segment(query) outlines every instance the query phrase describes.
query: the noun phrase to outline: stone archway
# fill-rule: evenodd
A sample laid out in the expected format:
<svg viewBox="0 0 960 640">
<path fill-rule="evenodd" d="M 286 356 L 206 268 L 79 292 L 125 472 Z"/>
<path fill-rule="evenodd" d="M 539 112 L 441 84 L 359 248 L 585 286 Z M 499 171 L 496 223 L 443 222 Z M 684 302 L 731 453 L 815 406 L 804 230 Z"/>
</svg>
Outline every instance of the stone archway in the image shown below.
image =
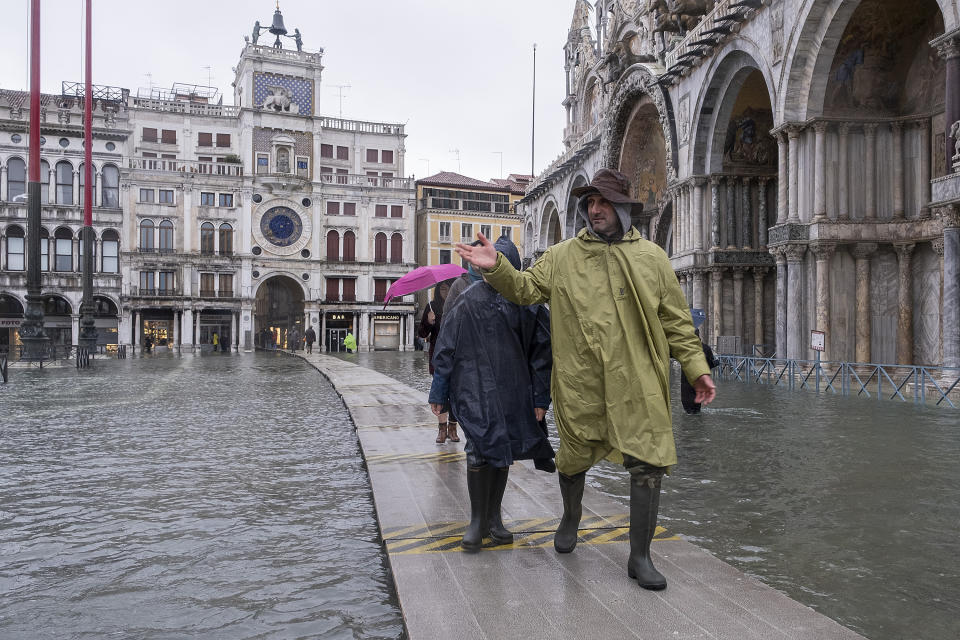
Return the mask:
<svg viewBox="0 0 960 640">
<path fill-rule="evenodd" d="M 269 348 L 274 345 L 284 349 L 292 337 L 302 336 L 305 329 L 304 322 L 305 301 L 303 288 L 294 278 L 282 274 L 272 276 L 264 280 L 257 289 L 254 311 L 254 320 L 255 342 L 260 348 Z"/>
<path fill-rule="evenodd" d="M 561 242 L 563 238 L 562 225 L 558 209 L 555 203 L 551 199 L 545 206 L 541 216 L 539 249 L 543 251 L 557 243 Z"/>
<path fill-rule="evenodd" d="M 572 190 L 586 185 L 588 182 L 587 176 L 581 174 L 576 176 L 570 185 L 568 192 L 566 212 L 567 211 L 566 219 L 564 225 L 567 238 L 572 238 L 585 226 L 585 222 L 577 210 L 578 198 L 571 193 Z"/>
</svg>

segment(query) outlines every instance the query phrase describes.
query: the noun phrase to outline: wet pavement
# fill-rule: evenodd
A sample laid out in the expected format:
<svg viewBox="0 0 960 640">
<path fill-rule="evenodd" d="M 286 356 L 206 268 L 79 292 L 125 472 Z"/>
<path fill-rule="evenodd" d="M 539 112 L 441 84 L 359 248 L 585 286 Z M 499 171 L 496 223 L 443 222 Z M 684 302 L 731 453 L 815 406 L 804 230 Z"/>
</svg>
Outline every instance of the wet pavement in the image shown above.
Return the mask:
<svg viewBox="0 0 960 640">
<path fill-rule="evenodd" d="M 281 355 L 241 354 L 168 355 L 96 362 L 94 371 L 12 369 L 10 385 L 0 385 L 0 636 L 6 640 L 41 638 L 403 638 L 404 627 L 378 535 L 370 489 L 353 426 L 337 394 L 317 372 L 300 361 Z"/>
<path fill-rule="evenodd" d="M 686 416 L 676 403 L 674 414 L 680 464 L 664 484 L 661 525 L 780 591 L 874 640 L 938 640 L 960 636 L 960 556 L 957 552 L 957 532 L 960 527 L 960 413 L 884 401 L 829 397 L 730 382 L 721 384 L 719 399 L 700 416 Z M 375 369 L 424 392 L 430 387 L 424 353 L 376 353 L 341 356 L 350 361 Z M 624 499 L 629 491 L 623 470 L 604 462 L 588 474 L 590 484 L 610 497 Z"/>
</svg>

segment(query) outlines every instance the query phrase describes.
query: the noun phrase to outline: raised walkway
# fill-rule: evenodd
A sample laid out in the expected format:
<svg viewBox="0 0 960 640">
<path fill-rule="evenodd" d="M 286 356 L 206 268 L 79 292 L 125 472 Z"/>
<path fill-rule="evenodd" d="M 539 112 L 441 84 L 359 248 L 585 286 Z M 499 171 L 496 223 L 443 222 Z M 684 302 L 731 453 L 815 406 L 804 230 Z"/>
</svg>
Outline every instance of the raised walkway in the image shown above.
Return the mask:
<svg viewBox="0 0 960 640">
<path fill-rule="evenodd" d="M 513 464 L 503 504 L 504 523 L 515 533 L 515 542 L 470 554 L 460 551 L 459 541 L 470 514 L 462 444 L 435 445 L 436 419 L 428 409 L 426 395 L 379 373 L 330 356 L 299 354 L 333 383 L 353 419 L 369 472 L 379 523 L 410 640 L 541 638 L 597 639 L 602 638 L 770 640 L 822 640 L 863 638 L 858 634 L 731 567 L 669 531 L 659 529 L 652 545 L 656 565 L 669 581 L 665 592 L 645 591 L 625 575 L 629 552 L 627 500 L 613 500 L 586 486 L 579 544 L 574 554 L 559 555 L 552 548 L 553 531 L 562 512 L 556 476 L 535 470 L 529 461 Z"/>
</svg>

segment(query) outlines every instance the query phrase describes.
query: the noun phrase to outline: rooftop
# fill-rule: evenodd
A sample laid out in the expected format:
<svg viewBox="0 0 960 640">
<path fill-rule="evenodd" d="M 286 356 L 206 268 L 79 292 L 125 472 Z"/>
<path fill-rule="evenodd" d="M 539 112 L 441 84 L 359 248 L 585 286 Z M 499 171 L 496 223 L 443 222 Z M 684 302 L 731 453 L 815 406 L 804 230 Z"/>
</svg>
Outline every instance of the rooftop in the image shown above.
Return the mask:
<svg viewBox="0 0 960 640">
<path fill-rule="evenodd" d="M 416 184 L 430 186 L 455 187 L 490 190 L 501 192 L 509 190 L 508 186 L 497 184 L 476 179 L 453 172 L 442 171 L 429 177 L 418 180 Z"/>
</svg>

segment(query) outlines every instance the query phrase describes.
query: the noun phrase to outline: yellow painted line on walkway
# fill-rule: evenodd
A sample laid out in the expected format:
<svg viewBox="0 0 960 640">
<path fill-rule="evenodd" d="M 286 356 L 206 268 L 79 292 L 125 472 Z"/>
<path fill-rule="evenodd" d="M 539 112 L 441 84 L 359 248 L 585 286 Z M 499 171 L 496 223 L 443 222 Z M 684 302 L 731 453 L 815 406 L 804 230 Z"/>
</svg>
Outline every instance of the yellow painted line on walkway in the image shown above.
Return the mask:
<svg viewBox="0 0 960 640">
<path fill-rule="evenodd" d="M 449 463 L 464 460 L 466 456 L 464 452 L 460 451 L 453 452 L 418 453 L 404 454 L 383 454 L 368 456 L 366 459 L 369 464 L 382 464 L 404 462 L 438 462 Z"/>
</svg>

